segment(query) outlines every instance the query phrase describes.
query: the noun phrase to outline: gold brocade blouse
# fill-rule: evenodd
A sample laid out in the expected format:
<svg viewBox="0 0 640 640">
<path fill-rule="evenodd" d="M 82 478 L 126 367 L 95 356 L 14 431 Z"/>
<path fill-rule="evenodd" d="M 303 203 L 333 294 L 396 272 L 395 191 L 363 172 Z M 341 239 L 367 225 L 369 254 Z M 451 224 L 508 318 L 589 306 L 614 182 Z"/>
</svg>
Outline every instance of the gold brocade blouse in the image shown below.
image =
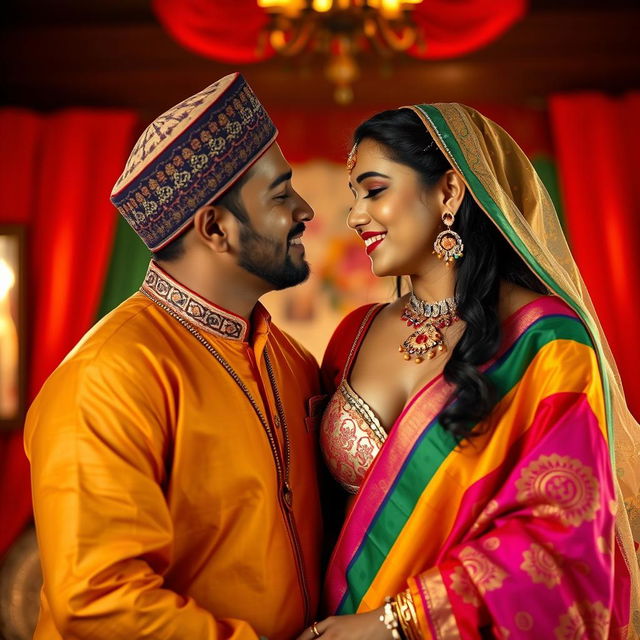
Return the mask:
<svg viewBox="0 0 640 640">
<path fill-rule="evenodd" d="M 367 471 L 386 439 L 387 435 L 378 418 L 368 404 L 353 389 L 345 378 L 341 382 L 338 388 L 329 401 L 322 420 L 320 438 L 321 448 L 328 467 L 335 479 L 348 491 L 353 494 L 357 493 Z"/>
</svg>

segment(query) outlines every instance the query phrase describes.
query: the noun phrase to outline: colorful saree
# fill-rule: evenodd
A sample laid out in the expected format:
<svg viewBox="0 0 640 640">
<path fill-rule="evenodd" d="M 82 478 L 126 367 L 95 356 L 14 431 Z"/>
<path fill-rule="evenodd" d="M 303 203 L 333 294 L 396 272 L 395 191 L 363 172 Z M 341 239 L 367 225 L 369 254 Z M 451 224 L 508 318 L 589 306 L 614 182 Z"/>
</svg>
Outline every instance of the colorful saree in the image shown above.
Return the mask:
<svg viewBox="0 0 640 640">
<path fill-rule="evenodd" d="M 459 171 L 477 202 L 552 293 L 520 309 L 503 325 L 503 344 L 496 358 L 484 367 L 498 390 L 500 400 L 471 443 L 459 448 L 437 420 L 452 390 L 440 376 L 414 396 L 389 432 L 388 439 L 373 462 L 350 509 L 327 571 L 326 598 L 330 612 L 343 615 L 379 608 L 386 597 L 410 588 L 422 638 L 640 638 L 638 603 L 638 564 L 631 523 L 638 524 L 638 425 L 628 413 L 613 360 L 547 194 L 526 157 L 504 131 L 472 109 L 456 104 L 413 107 L 454 168 Z M 336 380 L 345 362 L 358 310 L 335 334 L 324 361 L 325 376 Z"/>
</svg>

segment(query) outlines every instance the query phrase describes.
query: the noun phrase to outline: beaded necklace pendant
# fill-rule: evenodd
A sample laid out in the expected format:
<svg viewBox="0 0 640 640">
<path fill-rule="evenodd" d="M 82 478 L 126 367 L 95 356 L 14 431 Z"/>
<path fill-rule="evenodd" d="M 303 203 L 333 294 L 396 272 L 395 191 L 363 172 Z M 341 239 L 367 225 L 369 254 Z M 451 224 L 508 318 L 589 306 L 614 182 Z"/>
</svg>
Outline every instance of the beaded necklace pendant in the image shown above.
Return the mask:
<svg viewBox="0 0 640 640">
<path fill-rule="evenodd" d="M 459 320 L 455 298 L 449 298 L 433 303 L 428 303 L 418 298 L 412 293 L 409 300 L 403 309 L 401 320 L 415 330 L 403 342 L 398 350 L 408 362 L 413 359 L 416 364 L 421 363 L 425 358 L 430 359 L 434 358 L 438 353 L 446 351 L 446 345 L 441 331 Z"/>
</svg>

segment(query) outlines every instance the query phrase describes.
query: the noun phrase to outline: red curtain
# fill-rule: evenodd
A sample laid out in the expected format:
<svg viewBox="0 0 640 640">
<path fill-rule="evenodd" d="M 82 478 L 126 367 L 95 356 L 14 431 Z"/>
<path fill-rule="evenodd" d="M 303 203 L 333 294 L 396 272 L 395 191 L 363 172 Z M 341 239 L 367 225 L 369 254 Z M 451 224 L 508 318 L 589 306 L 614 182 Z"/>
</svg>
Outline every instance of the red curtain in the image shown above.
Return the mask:
<svg viewBox="0 0 640 640">
<path fill-rule="evenodd" d="M 184 47 L 204 56 L 230 63 L 251 63 L 271 57 L 275 53 L 267 42 L 260 42 L 261 30 L 268 24 L 268 16 L 265 10 L 257 6 L 257 0 L 185 0 L 178 2 L 172 0 L 153 0 L 153 8 L 159 20 L 170 35 Z M 492 0 L 426 0 L 413 9 L 414 22 L 422 29 L 425 47 L 414 46 L 408 53 L 418 58 L 433 59 L 460 56 L 484 46 L 499 36 L 526 13 L 528 0 L 502 0 L 499 4 Z M 238 28 L 239 21 L 243 27 Z"/>
<path fill-rule="evenodd" d="M 0 153 L 3 160 L 0 181 L 0 223 L 28 224 L 32 216 L 34 205 L 35 185 L 37 173 L 37 150 L 42 127 L 42 118 L 25 110 L 0 110 Z M 0 529 L 0 557 L 31 517 L 31 507 L 28 464 L 23 452 L 22 430 L 0 434 Z M 28 295 L 27 318 L 32 316 L 30 309 L 34 297 Z"/>
<path fill-rule="evenodd" d="M 27 330 L 30 361 L 28 368 L 28 400 L 32 400 L 45 379 L 94 321 L 111 252 L 117 215 L 108 198 L 111 189 L 123 167 L 131 144 L 135 116 L 127 112 L 88 110 L 69 110 L 45 118 L 23 110 L 5 109 L 0 112 L 0 151 L 4 160 L 0 177 L 3 197 L 0 201 L 0 222 L 25 224 L 27 229 L 28 292 L 27 297 Z M 4 552 L 31 516 L 28 465 L 23 452 L 21 431 L 0 435 L 0 553 Z"/>
<path fill-rule="evenodd" d="M 550 102 L 550 111 L 553 128 L 566 224 L 572 250 L 589 290 L 620 370 L 629 406 L 636 417 L 640 419 L 640 377 L 636 374 L 640 355 L 640 334 L 637 329 L 640 318 L 640 267 L 636 253 L 640 245 L 640 155 L 640 92 L 617 99 L 598 94 L 555 95 Z"/>
</svg>

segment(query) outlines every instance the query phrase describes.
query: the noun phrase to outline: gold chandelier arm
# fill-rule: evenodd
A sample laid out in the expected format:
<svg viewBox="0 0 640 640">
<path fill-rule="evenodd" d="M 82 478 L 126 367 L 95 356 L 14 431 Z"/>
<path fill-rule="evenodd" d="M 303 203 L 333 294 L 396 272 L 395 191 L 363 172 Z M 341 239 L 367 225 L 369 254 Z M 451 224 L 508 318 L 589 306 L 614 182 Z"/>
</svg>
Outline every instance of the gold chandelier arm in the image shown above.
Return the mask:
<svg viewBox="0 0 640 640">
<path fill-rule="evenodd" d="M 417 26 L 410 24 L 403 27 L 401 35 L 398 35 L 381 16 L 377 15 L 376 20 L 378 28 L 378 32 L 382 37 L 384 41 L 388 46 L 396 51 L 405 51 L 415 43 L 417 36 Z"/>
<path fill-rule="evenodd" d="M 302 52 L 308 44 L 314 31 L 314 21 L 307 18 L 294 33 L 293 39 L 286 41 L 285 37 L 285 30 L 281 29 L 273 30 L 270 35 L 270 42 L 274 49 L 280 54 L 286 56 L 295 56 Z"/>
</svg>

